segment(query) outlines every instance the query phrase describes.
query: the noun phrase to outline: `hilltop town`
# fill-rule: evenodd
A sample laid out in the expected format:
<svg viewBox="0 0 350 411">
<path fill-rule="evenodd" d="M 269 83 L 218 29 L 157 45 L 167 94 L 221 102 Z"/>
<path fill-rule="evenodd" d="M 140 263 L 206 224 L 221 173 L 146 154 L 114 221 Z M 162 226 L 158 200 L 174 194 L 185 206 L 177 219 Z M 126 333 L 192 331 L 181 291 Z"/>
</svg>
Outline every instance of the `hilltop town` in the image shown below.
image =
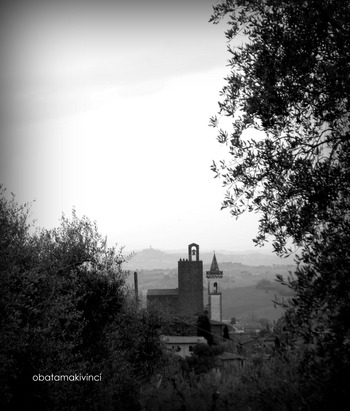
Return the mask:
<svg viewBox="0 0 350 411">
<path fill-rule="evenodd" d="M 169 324 L 168 334 L 161 337 L 170 352 L 185 358 L 192 355 L 197 344 L 217 345 L 222 351 L 216 359 L 227 366 L 242 365 L 246 358 L 257 353 L 268 355 L 275 344 L 274 328 L 283 313 L 283 309 L 272 302 L 277 299 L 277 295 L 290 295 L 289 290 L 269 280 L 277 273 L 281 274 L 292 269 L 291 265 L 257 266 L 246 266 L 241 263 L 226 262 L 220 266 L 227 268 L 227 273 L 220 269 L 216 254 L 212 254 L 212 263 L 203 265 L 197 243 L 190 243 L 188 247 L 188 254 L 178 260 L 178 268 L 167 269 L 139 270 L 134 272 L 136 297 L 140 303 L 150 309 L 157 309 L 165 315 Z M 143 253 L 166 260 L 166 254 L 150 248 Z M 152 264 L 156 264 L 155 257 Z"/>
</svg>

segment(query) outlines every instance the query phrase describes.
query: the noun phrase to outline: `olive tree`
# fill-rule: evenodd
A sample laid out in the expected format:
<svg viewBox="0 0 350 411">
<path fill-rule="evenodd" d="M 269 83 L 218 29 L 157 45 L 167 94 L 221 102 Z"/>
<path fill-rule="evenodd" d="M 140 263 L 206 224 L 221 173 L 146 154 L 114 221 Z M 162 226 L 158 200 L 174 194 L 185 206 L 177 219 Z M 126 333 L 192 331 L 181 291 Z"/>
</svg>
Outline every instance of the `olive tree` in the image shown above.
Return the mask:
<svg viewBox="0 0 350 411">
<path fill-rule="evenodd" d="M 163 322 L 159 315 L 135 308 L 125 281 L 127 274 L 123 269 L 123 264 L 130 256 L 124 256 L 123 250 L 108 246 L 106 238 L 99 233 L 97 225 L 86 217 L 78 217 L 74 210 L 70 218 L 63 215 L 57 228 L 33 230 L 34 226 L 28 221 L 30 205 L 18 205 L 13 196 L 9 201 L 5 196 L 2 188 L 0 199 L 0 218 L 1 226 L 0 249 L 0 284 L 1 288 L 0 311 L 1 331 L 0 335 L 1 387 L 0 403 L 6 409 L 21 409 L 31 406 L 41 409 L 86 409 L 115 409 L 120 406 L 124 409 L 138 409 L 141 387 L 158 372 L 164 358 L 160 336 Z M 101 381 L 84 381 L 38 382 L 36 376 L 62 375 L 77 376 L 94 375 L 100 376 Z"/>
<path fill-rule="evenodd" d="M 228 158 L 213 163 L 212 169 L 228 190 L 222 204 L 236 217 L 245 212 L 259 213 L 259 227 L 255 242 L 261 245 L 271 237 L 274 249 L 281 257 L 297 251 L 297 269 L 288 279 L 278 278 L 294 290 L 294 295 L 286 305 L 286 329 L 292 334 L 289 341 L 296 340 L 302 345 L 303 354 L 300 368 L 306 384 L 315 395 L 309 399 L 315 407 L 329 407 L 333 398 L 345 399 L 350 357 L 349 332 L 350 257 L 348 249 L 350 225 L 350 134 L 349 129 L 350 97 L 350 3 L 339 0 L 227 0 L 215 5 L 210 21 L 216 24 L 226 19 L 228 26 L 226 33 L 230 58 L 228 62 L 229 71 L 222 89 L 218 115 L 211 117 L 210 124 L 218 130 L 218 141 L 228 147 Z"/>
<path fill-rule="evenodd" d="M 219 116 L 211 117 L 211 125 L 218 128 L 218 139 L 220 143 L 227 145 L 230 155 L 229 161 L 214 162 L 212 168 L 228 189 L 223 204 L 235 217 L 246 211 L 260 213 L 260 224 L 256 242 L 262 244 L 270 234 L 274 239 L 273 244 L 276 251 L 281 254 L 287 253 L 286 244 L 289 239 L 297 246 L 302 245 L 328 222 L 333 210 L 341 207 L 344 215 L 348 215 L 350 182 L 349 159 L 349 107 L 350 84 L 348 75 L 350 64 L 350 7 L 348 2 L 333 0 L 264 0 L 228 0 L 215 6 L 211 21 L 217 23 L 227 16 L 229 28 L 226 32 L 228 43 L 230 73 L 226 78 L 226 83 L 221 92 L 222 99 L 219 103 Z M 230 127 L 220 127 L 223 116 L 231 119 Z M 243 35 L 241 45 L 236 47 L 232 41 L 239 35 Z M 252 137 L 251 130 L 260 131 Z"/>
</svg>

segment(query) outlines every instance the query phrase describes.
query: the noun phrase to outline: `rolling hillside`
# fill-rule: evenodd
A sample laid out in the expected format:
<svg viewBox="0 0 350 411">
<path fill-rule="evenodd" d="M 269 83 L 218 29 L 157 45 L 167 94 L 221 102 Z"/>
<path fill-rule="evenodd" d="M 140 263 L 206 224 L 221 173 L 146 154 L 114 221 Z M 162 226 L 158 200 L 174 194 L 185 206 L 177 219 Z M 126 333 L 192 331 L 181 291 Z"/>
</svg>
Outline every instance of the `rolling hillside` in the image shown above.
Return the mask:
<svg viewBox="0 0 350 411">
<path fill-rule="evenodd" d="M 275 291 L 267 291 L 258 289 L 254 286 L 247 286 L 223 290 L 222 296 L 223 298 L 223 319 L 231 319 L 232 317 L 236 317 L 236 319 L 257 319 L 266 318 L 272 322 L 278 320 L 283 313 L 283 309 L 280 307 L 274 308 L 273 299 L 275 299 Z"/>
</svg>

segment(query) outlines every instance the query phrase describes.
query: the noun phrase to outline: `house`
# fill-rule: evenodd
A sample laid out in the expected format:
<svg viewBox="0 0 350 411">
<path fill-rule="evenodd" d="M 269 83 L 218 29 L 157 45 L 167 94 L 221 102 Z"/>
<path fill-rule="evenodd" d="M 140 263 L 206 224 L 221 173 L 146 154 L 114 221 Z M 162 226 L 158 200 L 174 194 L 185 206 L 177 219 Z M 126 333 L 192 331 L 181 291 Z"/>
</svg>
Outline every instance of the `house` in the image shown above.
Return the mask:
<svg viewBox="0 0 350 411">
<path fill-rule="evenodd" d="M 200 344 L 207 344 L 207 340 L 201 336 L 174 336 L 168 335 L 170 336 L 161 336 L 161 340 L 166 344 L 167 350 L 178 355 L 184 358 L 188 356 L 192 355 L 193 349 L 195 345 Z"/>
</svg>

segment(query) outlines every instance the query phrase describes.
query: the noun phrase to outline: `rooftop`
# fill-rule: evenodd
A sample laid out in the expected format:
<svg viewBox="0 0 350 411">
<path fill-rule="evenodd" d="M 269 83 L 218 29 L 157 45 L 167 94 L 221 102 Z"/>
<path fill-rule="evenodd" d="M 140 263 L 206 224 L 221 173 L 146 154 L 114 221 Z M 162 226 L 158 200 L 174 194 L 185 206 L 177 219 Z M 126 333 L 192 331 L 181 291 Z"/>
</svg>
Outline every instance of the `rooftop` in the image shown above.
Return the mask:
<svg viewBox="0 0 350 411">
<path fill-rule="evenodd" d="M 207 344 L 207 340 L 204 337 L 200 336 L 167 336 L 165 335 L 161 337 L 163 342 L 165 342 L 171 344 L 190 344 L 190 343 L 194 344 L 199 343 L 203 343 Z"/>
<path fill-rule="evenodd" d="M 211 270 L 206 272 L 206 277 L 209 278 L 222 278 L 223 276 L 223 272 L 219 270 L 218 264 L 217 262 L 215 252 L 213 258 L 210 269 Z"/>
<path fill-rule="evenodd" d="M 171 296 L 178 295 L 178 289 L 148 289 L 147 295 L 150 296 L 161 296 L 159 295 L 167 296 Z"/>
</svg>

